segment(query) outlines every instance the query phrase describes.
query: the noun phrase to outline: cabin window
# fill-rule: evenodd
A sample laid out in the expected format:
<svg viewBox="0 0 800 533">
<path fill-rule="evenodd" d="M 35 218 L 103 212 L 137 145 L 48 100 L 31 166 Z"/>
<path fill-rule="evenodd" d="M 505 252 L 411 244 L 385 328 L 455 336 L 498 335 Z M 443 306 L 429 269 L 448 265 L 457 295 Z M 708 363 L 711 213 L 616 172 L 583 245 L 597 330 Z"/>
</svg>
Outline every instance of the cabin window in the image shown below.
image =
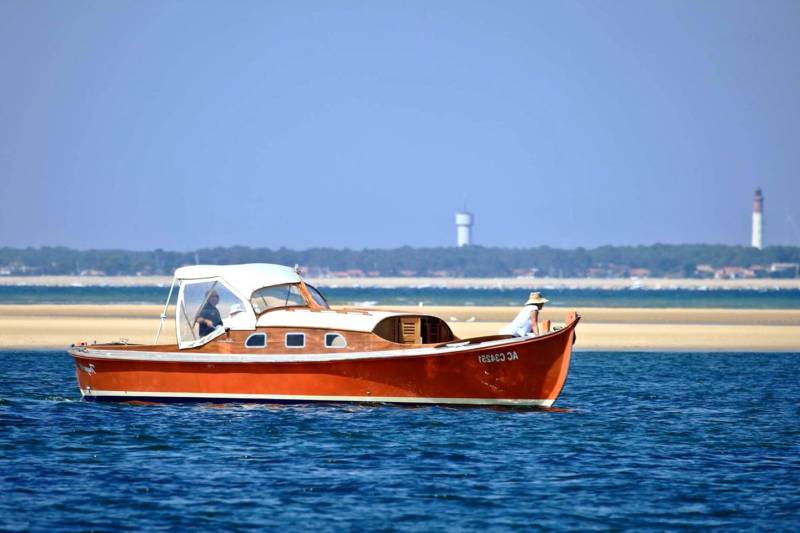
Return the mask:
<svg viewBox="0 0 800 533">
<path fill-rule="evenodd" d="M 345 337 L 338 333 L 326 333 L 324 339 L 326 348 L 346 348 L 347 344 Z"/>
<path fill-rule="evenodd" d="M 212 334 L 217 330 L 224 327 L 224 321 L 246 311 L 245 303 L 240 299 L 220 281 L 214 280 L 212 281 L 184 282 L 180 294 L 178 314 L 178 326 L 179 342 L 184 343 L 197 341 Z"/>
<path fill-rule="evenodd" d="M 303 348 L 305 345 L 305 333 L 287 333 L 285 337 L 285 346 L 288 348 Z"/>
<path fill-rule="evenodd" d="M 300 291 L 297 284 L 284 284 L 275 286 L 265 287 L 254 292 L 250 300 L 255 312 L 259 314 L 273 308 L 284 307 L 303 306 L 307 306 L 307 302 Z"/>
<path fill-rule="evenodd" d="M 245 344 L 245 348 L 262 348 L 266 346 L 267 341 L 267 337 L 266 333 L 261 332 L 257 333 L 253 333 L 246 339 Z"/>
</svg>

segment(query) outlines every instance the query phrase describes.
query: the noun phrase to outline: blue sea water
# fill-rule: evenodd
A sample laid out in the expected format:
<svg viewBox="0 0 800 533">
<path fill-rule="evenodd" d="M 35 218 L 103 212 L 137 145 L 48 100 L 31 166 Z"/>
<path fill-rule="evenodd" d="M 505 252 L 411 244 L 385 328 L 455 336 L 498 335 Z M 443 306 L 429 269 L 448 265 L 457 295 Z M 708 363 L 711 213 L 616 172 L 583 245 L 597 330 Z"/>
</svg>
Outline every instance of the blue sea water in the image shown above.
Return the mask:
<svg viewBox="0 0 800 533">
<path fill-rule="evenodd" d="M 542 289 L 553 306 L 582 307 L 638 307 L 751 308 L 800 309 L 800 290 L 793 289 L 771 290 L 688 290 L 674 289 L 652 290 L 632 290 Z M 478 288 L 473 289 L 425 287 L 395 289 L 387 288 L 365 288 L 321 287 L 322 292 L 331 304 L 342 305 L 418 305 L 420 301 L 425 305 L 443 305 L 518 306 L 527 299 L 529 291 L 520 289 L 509 290 Z M 35 286 L 0 286 L 0 304 L 96 304 L 113 303 L 136 304 L 163 304 L 168 294 L 169 287 L 119 287 L 97 286 L 78 287 L 68 286 L 47 287 Z"/>
<path fill-rule="evenodd" d="M 297 530 L 302 531 L 478 531 L 596 529 L 658 530 L 720 528 L 726 530 L 797 530 L 800 516 L 800 354 L 577 352 L 564 392 L 551 410 L 337 405 L 227 405 L 193 404 L 140 405 L 81 402 L 70 358 L 63 352 L 0 352 L 0 530 L 69 531 Z"/>
</svg>

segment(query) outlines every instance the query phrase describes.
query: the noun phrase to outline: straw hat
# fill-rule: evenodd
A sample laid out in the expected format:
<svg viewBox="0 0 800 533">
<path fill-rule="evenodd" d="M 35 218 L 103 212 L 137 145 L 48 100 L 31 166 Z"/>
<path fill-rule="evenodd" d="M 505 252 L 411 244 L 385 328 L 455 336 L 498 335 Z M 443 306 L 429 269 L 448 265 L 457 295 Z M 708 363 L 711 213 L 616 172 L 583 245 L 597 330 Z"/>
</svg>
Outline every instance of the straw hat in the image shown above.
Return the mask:
<svg viewBox="0 0 800 533">
<path fill-rule="evenodd" d="M 550 301 L 543 297 L 540 292 L 531 292 L 527 301 L 524 305 L 537 304 L 544 304 Z"/>
</svg>

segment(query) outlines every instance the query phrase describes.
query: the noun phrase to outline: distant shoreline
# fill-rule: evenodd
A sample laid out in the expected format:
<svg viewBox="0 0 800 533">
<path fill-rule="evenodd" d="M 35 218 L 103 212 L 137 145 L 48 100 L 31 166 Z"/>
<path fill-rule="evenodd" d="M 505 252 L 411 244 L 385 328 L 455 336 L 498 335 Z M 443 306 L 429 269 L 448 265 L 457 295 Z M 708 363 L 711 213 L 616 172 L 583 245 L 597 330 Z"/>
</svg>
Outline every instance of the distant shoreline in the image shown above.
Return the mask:
<svg viewBox="0 0 800 533">
<path fill-rule="evenodd" d="M 366 277 L 362 278 L 307 278 L 310 283 L 318 287 L 384 288 L 391 289 L 429 287 L 456 289 L 549 289 L 623 290 L 628 289 L 661 290 L 669 289 L 688 290 L 764 290 L 800 289 L 800 278 L 790 279 L 733 279 L 657 278 L 450 278 L 418 277 Z M 128 287 L 168 287 L 172 281 L 172 277 L 162 276 L 0 276 L 0 286 L 85 286 Z"/>
</svg>

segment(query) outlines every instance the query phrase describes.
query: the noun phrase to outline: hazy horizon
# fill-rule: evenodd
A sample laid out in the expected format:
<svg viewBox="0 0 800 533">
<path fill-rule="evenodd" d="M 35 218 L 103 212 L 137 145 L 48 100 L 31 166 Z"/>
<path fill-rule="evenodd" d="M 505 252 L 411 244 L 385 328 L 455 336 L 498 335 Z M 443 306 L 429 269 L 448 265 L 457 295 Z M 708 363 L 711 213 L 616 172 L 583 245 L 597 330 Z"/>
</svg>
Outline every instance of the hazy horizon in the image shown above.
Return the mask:
<svg viewBox="0 0 800 533">
<path fill-rule="evenodd" d="M 184 249 L 156 247 L 152 248 L 108 248 L 76 247 L 60 245 L 12 246 L 0 245 L 0 248 L 4 248 L 22 250 L 28 248 L 40 249 L 45 248 L 66 248 L 70 250 L 81 252 L 90 252 L 95 251 L 104 252 L 113 251 L 142 253 L 161 251 L 167 253 L 190 253 L 220 248 L 231 248 L 244 247 L 252 250 L 265 249 L 272 251 L 277 251 L 282 248 L 294 252 L 303 252 L 315 249 L 330 249 L 337 252 L 346 251 L 360 252 L 365 251 L 389 251 L 409 248 L 417 250 L 424 249 L 451 248 L 458 249 L 455 244 L 426 246 L 402 245 L 391 247 L 350 247 L 314 246 L 302 248 L 258 246 L 253 246 L 238 244 L 216 246 L 218 245 Z M 557 247 L 544 244 L 528 246 L 500 246 L 477 244 L 472 246 L 490 249 L 517 250 L 525 250 L 534 249 L 545 246 L 555 250 L 566 251 L 574 251 L 578 249 L 593 250 L 606 247 L 623 248 L 666 246 L 735 246 L 746 248 L 751 248 L 751 246 L 743 244 L 705 243 L 649 243 L 651 244 L 617 245 L 601 244 L 594 246 Z M 772 247 L 796 248 L 800 246 L 792 244 L 775 244 L 763 247 L 765 249 Z"/>
<path fill-rule="evenodd" d="M 800 61 L 800 3 L 787 1 L 484 3 L 478 2 L 320 3 L 97 1 L 70 2 L 5 0 L 0 6 L 0 189 L 0 247 L 63 246 L 79 249 L 166 250 L 185 251 L 212 247 L 382 249 L 455 245 L 454 213 L 465 205 L 475 214 L 474 243 L 486 247 L 529 248 L 544 245 L 562 249 L 689 243 L 749 244 L 752 194 L 760 186 L 765 196 L 765 245 L 800 245 Z"/>
</svg>

